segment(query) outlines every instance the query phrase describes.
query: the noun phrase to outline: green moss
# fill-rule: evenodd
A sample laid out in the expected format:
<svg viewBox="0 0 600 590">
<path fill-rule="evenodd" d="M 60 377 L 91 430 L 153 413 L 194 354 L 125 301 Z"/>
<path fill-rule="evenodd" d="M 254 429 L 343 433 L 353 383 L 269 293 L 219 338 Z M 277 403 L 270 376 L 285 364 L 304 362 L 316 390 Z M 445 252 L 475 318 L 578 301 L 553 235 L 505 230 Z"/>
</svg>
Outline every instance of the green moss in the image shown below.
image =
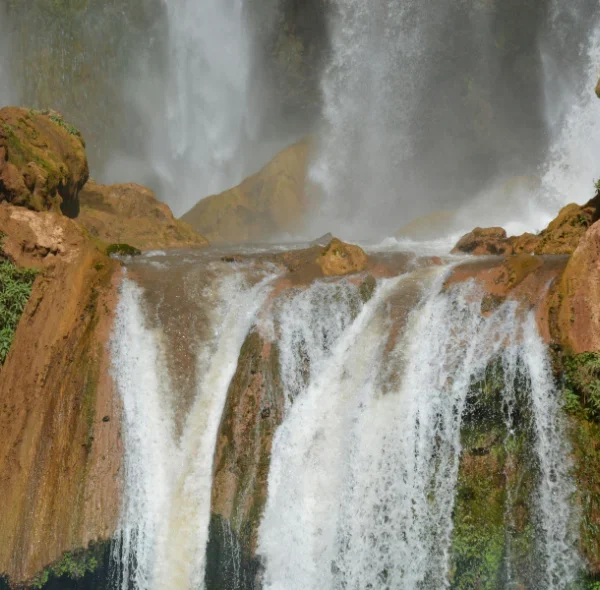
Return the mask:
<svg viewBox="0 0 600 590">
<path fill-rule="evenodd" d="M 18 268 L 9 261 L 2 261 L 0 265 L 0 364 L 4 363 L 10 349 L 18 323 L 31 294 L 33 283 L 37 274 L 35 270 Z"/>
<path fill-rule="evenodd" d="M 363 303 L 367 303 L 372 297 L 376 289 L 377 284 L 376 280 L 372 275 L 368 275 L 365 279 L 361 284 L 359 288 L 359 293 Z"/>
<path fill-rule="evenodd" d="M 596 421 L 600 420 L 600 352 L 588 352 L 569 356 L 563 358 L 564 382 L 564 393 L 565 409 L 573 415 L 581 414 L 584 418 Z"/>
<path fill-rule="evenodd" d="M 140 250 L 134 247 L 127 244 L 121 243 L 109 245 L 106 249 L 106 254 L 109 256 L 115 255 L 122 256 L 137 256 L 141 254 Z"/>
<path fill-rule="evenodd" d="M 66 131 L 71 135 L 82 137 L 80 131 L 76 127 L 69 123 L 65 121 L 61 115 L 57 113 L 53 113 L 48 117 L 52 122 Z"/>
</svg>

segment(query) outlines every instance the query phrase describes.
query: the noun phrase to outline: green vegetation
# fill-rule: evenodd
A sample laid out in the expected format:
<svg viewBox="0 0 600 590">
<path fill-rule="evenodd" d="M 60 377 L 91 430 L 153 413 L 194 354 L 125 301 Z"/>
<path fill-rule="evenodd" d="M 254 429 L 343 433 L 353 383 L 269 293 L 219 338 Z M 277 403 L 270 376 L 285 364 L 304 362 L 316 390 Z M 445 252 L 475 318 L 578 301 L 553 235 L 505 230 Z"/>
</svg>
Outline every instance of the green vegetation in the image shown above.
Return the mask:
<svg viewBox="0 0 600 590">
<path fill-rule="evenodd" d="M 594 182 L 594 186 L 597 191 L 600 191 L 600 179 L 599 179 Z"/>
<path fill-rule="evenodd" d="M 117 255 L 115 256 L 137 256 L 141 254 L 140 250 L 127 244 L 121 243 L 113 244 L 107 246 L 106 253 L 109 256 Z"/>
<path fill-rule="evenodd" d="M 31 294 L 32 286 L 38 271 L 30 269 L 20 269 L 8 261 L 2 261 L 0 265 L 0 364 L 3 364 L 10 349 L 20 317 Z"/>
<path fill-rule="evenodd" d="M 587 419 L 598 421 L 600 417 L 600 352 L 588 352 L 570 356 L 563 359 L 563 364 L 565 384 L 564 389 L 564 408 L 573 415 L 581 414 Z"/>
<path fill-rule="evenodd" d="M 41 590 L 49 582 L 51 578 L 68 578 L 76 580 L 83 578 L 86 574 L 95 572 L 102 563 L 102 554 L 106 549 L 106 544 L 98 544 L 89 549 L 76 552 L 66 552 L 59 561 L 48 567 L 35 577 L 31 584 L 31 588 Z"/>
<path fill-rule="evenodd" d="M 81 133 L 76 127 L 69 123 L 65 121 L 63 117 L 59 114 L 55 112 L 49 115 L 50 120 L 58 126 L 62 128 L 66 131 L 71 135 L 75 135 L 76 136 L 81 137 Z"/>
</svg>

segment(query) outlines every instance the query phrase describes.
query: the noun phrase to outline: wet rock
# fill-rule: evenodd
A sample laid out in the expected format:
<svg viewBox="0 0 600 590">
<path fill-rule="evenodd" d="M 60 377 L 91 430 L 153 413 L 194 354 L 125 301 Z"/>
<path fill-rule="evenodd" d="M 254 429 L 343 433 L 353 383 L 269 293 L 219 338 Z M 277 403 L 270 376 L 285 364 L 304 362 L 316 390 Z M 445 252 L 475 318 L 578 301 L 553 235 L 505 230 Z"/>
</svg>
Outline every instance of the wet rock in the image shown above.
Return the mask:
<svg viewBox="0 0 600 590">
<path fill-rule="evenodd" d="M 205 198 L 183 216 L 182 220 L 190 224 L 194 230 L 204 236 L 212 243 L 264 242 L 280 235 L 296 231 L 301 228 L 308 203 L 305 191 L 305 182 L 311 139 L 307 138 L 293 145 L 280 153 L 259 172 L 243 181 L 240 185 L 220 194 Z"/>
<path fill-rule="evenodd" d="M 0 201 L 7 201 L 11 204 L 38 211 L 51 211 L 60 212 L 70 217 L 76 217 L 79 211 L 79 192 L 88 179 L 89 173 L 84 141 L 78 130 L 64 120 L 60 114 L 53 111 L 42 112 L 18 108 L 7 107 L 0 110 Z"/>
<path fill-rule="evenodd" d="M 160 202 L 150 189 L 133 183 L 105 186 L 90 180 L 83 188 L 80 194 L 81 209 L 77 222 L 85 228 L 92 237 L 107 243 L 126 243 L 140 250 L 201 247 L 208 245 L 207 240 L 198 234 L 185 222 L 175 219 L 169 207 L 164 203 Z"/>
<path fill-rule="evenodd" d="M 505 230 L 499 227 L 483 228 L 477 227 L 471 232 L 463 236 L 452 250 L 452 254 L 463 253 L 477 255 L 503 255 L 512 253 L 512 248 L 507 241 L 507 235 Z"/>
<path fill-rule="evenodd" d="M 321 253 L 317 259 L 317 263 L 325 276 L 340 276 L 363 271 L 367 267 L 368 261 L 366 254 L 359 246 L 351 245 L 334 238 L 329 244 Z"/>
</svg>

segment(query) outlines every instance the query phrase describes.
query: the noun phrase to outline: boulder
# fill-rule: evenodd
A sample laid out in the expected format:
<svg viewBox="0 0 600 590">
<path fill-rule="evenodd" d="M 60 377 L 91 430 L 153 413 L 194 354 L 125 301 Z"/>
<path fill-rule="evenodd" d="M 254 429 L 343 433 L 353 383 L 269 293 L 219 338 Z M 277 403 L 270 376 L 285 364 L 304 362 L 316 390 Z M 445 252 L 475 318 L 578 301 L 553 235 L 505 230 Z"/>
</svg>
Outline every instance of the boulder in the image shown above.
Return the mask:
<svg viewBox="0 0 600 590">
<path fill-rule="evenodd" d="M 367 267 L 368 261 L 366 254 L 359 246 L 346 244 L 335 237 L 317 258 L 317 263 L 325 276 L 339 276 L 361 272 Z"/>
<path fill-rule="evenodd" d="M 239 185 L 218 195 L 211 196 L 202 200 L 181 218 L 213 243 L 234 242 L 263 242 L 284 234 L 293 233 L 301 228 L 308 203 L 305 191 L 305 182 L 311 142 L 310 138 L 305 138 L 280 153 L 258 173 L 246 179 Z"/>
<path fill-rule="evenodd" d="M 70 217 L 76 217 L 79 211 L 79 192 L 88 179 L 89 173 L 84 141 L 78 130 L 64 120 L 61 115 L 53 111 L 43 112 L 18 108 L 7 107 L 0 110 L 0 201 L 5 201 L 37 211 L 51 211 L 60 212 Z"/>
<path fill-rule="evenodd" d="M 92 237 L 107 243 L 127 244 L 141 250 L 200 247 L 208 245 L 207 239 L 197 234 L 186 222 L 175 219 L 169 207 L 160 201 L 150 189 L 133 183 L 106 186 L 90 180 L 83 188 L 80 194 L 81 211 L 76 221 L 85 228 Z"/>
<path fill-rule="evenodd" d="M 512 254 L 512 248 L 508 242 L 506 231 L 501 227 L 481 228 L 477 227 L 471 232 L 463 236 L 452 250 L 452 254 L 463 253 L 475 255 L 487 255 Z"/>
</svg>

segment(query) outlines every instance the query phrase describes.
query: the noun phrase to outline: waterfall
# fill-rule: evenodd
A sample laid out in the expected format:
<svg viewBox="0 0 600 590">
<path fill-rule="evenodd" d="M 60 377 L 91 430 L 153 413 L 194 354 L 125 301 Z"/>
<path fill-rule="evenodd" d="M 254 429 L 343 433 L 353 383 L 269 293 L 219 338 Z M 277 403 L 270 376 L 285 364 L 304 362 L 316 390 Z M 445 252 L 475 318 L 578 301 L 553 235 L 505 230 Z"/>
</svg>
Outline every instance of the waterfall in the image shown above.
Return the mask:
<svg viewBox="0 0 600 590">
<path fill-rule="evenodd" d="M 577 579 L 581 565 L 576 551 L 577 521 L 571 505 L 572 485 L 558 390 L 554 385 L 546 350 L 537 332 L 533 314 L 520 310 L 516 302 L 507 302 L 488 317 L 481 315 L 482 296 L 471 282 L 444 292 L 445 270 L 427 269 L 381 282 L 374 296 L 354 318 L 342 298 L 335 314 L 328 310 L 320 317 L 318 333 L 335 335 L 326 351 L 319 343 L 308 352 L 312 369 L 300 394 L 297 379 L 289 377 L 290 359 L 281 366 L 286 395 L 293 399 L 273 444 L 267 505 L 261 526 L 258 551 L 265 563 L 264 588 L 270 590 L 376 588 L 442 588 L 451 586 L 450 564 L 456 535 L 453 518 L 461 459 L 467 451 L 461 444 L 467 414 L 472 410 L 475 383 L 482 380 L 493 362 L 502 367 L 501 401 L 503 420 L 508 426 L 503 452 L 508 452 L 517 427 L 514 421 L 524 413 L 532 416 L 526 429 L 531 440 L 536 491 L 532 495 L 532 520 L 535 524 L 534 562 L 525 574 L 531 587 L 566 588 Z M 295 303 L 293 332 L 308 343 L 315 332 L 315 317 L 307 313 L 306 302 L 322 294 L 322 286 L 315 286 Z M 306 362 L 307 354 L 298 348 L 297 340 L 284 333 L 278 340 L 283 358 L 294 359 L 297 367 Z M 509 538 L 504 549 L 506 587 L 511 587 L 514 553 Z M 398 312 L 398 301 L 412 301 L 405 313 Z M 513 509 L 508 491 L 505 519 Z M 512 535 L 509 522 L 505 521 L 508 537 Z M 517 399 L 523 400 L 523 408 L 517 409 Z"/>
<path fill-rule="evenodd" d="M 113 558 L 116 568 L 116 585 L 123 590 L 191 589 L 204 587 L 205 551 L 208 533 L 213 456 L 219 422 L 229 384 L 235 370 L 240 347 L 270 289 L 273 275 L 268 274 L 253 285 L 248 284 L 242 273 L 224 274 L 216 286 L 191 292 L 195 301 L 204 299 L 211 312 L 210 339 L 197 347 L 199 369 L 194 402 L 183 424 L 182 434 L 177 435 L 174 420 L 177 404 L 165 358 L 164 327 L 151 328 L 144 300 L 144 291 L 130 278 L 123 281 L 112 343 L 114 377 L 123 401 L 124 463 L 124 502 L 119 526 L 114 545 Z"/>
<path fill-rule="evenodd" d="M 320 128 L 318 150 L 309 177 L 323 193 L 323 206 L 314 224 L 316 233 L 326 231 L 363 237 L 389 235 L 414 218 L 435 211 L 459 211 L 457 231 L 470 231 L 474 225 L 503 225 L 516 232 L 540 230 L 566 202 L 586 202 L 592 195 L 600 107 L 593 92 L 598 76 L 600 32 L 596 0 L 580 0 L 567 4 L 551 0 L 512 6 L 494 3 L 456 4 L 402 0 L 334 0 L 330 26 L 331 56 L 322 76 L 324 125 Z M 523 186 L 511 186 L 510 179 L 528 177 Z M 513 207 L 503 207 L 508 198 L 521 212 L 515 217 Z"/>
</svg>

